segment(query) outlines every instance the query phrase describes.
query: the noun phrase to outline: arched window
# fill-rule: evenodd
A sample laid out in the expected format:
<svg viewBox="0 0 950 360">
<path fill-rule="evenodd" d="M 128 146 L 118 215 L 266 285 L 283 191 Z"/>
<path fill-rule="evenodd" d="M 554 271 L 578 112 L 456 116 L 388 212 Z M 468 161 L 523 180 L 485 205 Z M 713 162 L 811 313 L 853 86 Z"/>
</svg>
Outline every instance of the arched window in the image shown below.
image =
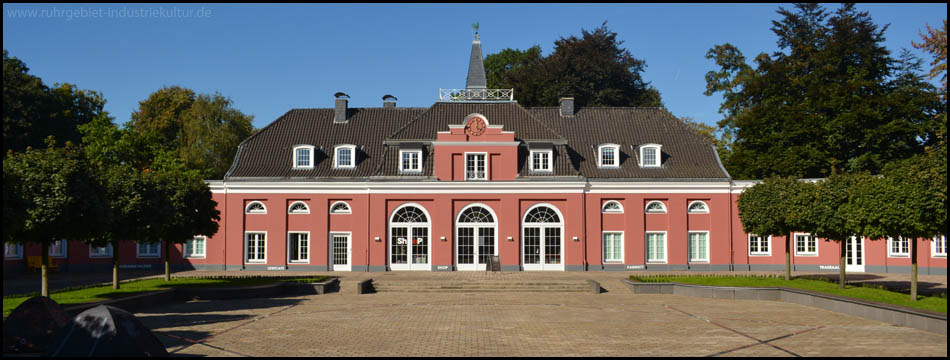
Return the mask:
<svg viewBox="0 0 950 360">
<path fill-rule="evenodd" d="M 603 213 L 623 213 L 623 207 L 618 201 L 612 200 L 604 203 L 602 210 Z"/>
<path fill-rule="evenodd" d="M 486 209 L 480 206 L 473 206 L 463 211 L 459 218 L 458 223 L 494 223 L 494 218 L 490 212 Z"/>
<path fill-rule="evenodd" d="M 252 202 L 248 204 L 245 210 L 246 215 L 247 214 L 265 214 L 266 212 L 266 208 L 262 202 L 258 201 L 252 201 Z"/>
<path fill-rule="evenodd" d="M 689 203 L 689 210 L 686 210 L 691 214 L 709 214 L 709 208 L 706 203 L 698 200 Z"/>
<path fill-rule="evenodd" d="M 667 211 L 665 206 L 662 202 L 658 201 L 651 201 L 646 205 L 645 212 L 648 213 L 666 213 Z"/>
<path fill-rule="evenodd" d="M 340 201 L 331 205 L 330 212 L 332 214 L 350 214 L 351 212 L 351 208 L 346 202 Z"/>
<path fill-rule="evenodd" d="M 428 223 L 427 217 L 424 212 L 420 209 L 414 206 L 406 206 L 397 211 L 393 216 L 392 223 Z"/>
<path fill-rule="evenodd" d="M 307 205 L 302 201 L 297 201 L 293 203 L 289 206 L 288 213 L 290 214 L 309 214 L 309 209 Z"/>
<path fill-rule="evenodd" d="M 545 206 L 540 206 L 533 209 L 527 214 L 525 219 L 525 223 L 559 223 L 561 222 L 560 218 L 556 212 L 552 208 Z"/>
</svg>

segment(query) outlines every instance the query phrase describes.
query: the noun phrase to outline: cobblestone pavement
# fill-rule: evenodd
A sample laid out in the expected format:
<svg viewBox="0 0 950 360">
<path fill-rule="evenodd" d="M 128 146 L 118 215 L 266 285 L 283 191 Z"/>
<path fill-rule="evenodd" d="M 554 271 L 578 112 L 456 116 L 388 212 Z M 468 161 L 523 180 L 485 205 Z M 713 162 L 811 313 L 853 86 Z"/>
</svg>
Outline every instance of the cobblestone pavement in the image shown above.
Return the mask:
<svg viewBox="0 0 950 360">
<path fill-rule="evenodd" d="M 746 300 L 703 299 L 673 295 L 634 295 L 621 286 L 617 274 L 602 282 L 609 292 L 600 294 L 580 293 L 383 293 L 359 295 L 347 290 L 357 277 L 343 277 L 343 292 L 312 296 L 218 301 L 195 301 L 165 305 L 135 314 L 160 338 L 173 355 L 186 356 L 708 356 L 937 356 L 947 356 L 946 336 L 790 303 Z M 410 279 L 478 277 L 492 276 L 467 273 L 408 275 L 390 275 Z"/>
</svg>

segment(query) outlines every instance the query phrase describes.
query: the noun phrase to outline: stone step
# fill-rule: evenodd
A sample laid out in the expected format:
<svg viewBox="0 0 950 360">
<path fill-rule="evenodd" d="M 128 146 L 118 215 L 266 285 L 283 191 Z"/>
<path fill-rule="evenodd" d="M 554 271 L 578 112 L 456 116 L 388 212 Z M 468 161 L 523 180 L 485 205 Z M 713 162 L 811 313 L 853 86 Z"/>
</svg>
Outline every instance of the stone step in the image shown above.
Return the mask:
<svg viewBox="0 0 950 360">
<path fill-rule="evenodd" d="M 558 293 L 569 292 L 591 292 L 589 287 L 585 289 L 377 289 L 377 292 L 393 292 L 416 293 L 470 293 L 474 292 L 483 293 L 494 293 L 525 292 L 554 292 Z"/>
<path fill-rule="evenodd" d="M 481 281 L 395 281 L 382 280 L 374 282 L 373 286 L 377 292 L 590 292 L 590 286 L 585 280 L 565 281 L 522 281 L 493 281 L 487 280 Z"/>
</svg>

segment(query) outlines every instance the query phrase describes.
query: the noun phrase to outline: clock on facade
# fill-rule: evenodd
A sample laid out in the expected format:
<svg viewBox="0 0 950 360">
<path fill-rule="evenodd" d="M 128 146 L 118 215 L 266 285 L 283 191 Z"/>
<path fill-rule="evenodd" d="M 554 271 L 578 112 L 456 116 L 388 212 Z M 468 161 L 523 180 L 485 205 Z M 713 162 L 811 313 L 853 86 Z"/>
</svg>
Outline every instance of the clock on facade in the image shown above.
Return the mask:
<svg viewBox="0 0 950 360">
<path fill-rule="evenodd" d="M 467 134 L 471 136 L 478 136 L 483 134 L 487 126 L 486 125 L 485 120 L 479 117 L 472 117 L 467 121 L 465 129 Z"/>
</svg>

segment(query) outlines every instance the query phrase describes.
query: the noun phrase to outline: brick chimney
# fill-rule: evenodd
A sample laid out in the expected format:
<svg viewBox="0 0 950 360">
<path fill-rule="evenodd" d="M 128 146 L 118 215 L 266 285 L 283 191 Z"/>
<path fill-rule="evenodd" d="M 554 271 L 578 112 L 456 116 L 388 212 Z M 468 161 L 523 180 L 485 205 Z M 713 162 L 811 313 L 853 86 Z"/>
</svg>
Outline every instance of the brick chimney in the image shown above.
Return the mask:
<svg viewBox="0 0 950 360">
<path fill-rule="evenodd" d="M 338 97 L 335 101 L 334 123 L 347 123 L 348 119 L 347 116 L 348 104 L 348 100 L 343 97 Z"/>
<path fill-rule="evenodd" d="M 386 95 L 382 97 L 383 101 L 383 107 L 386 108 L 395 108 L 396 106 L 396 102 L 397 98 L 391 95 Z"/>
<path fill-rule="evenodd" d="M 560 100 L 560 114 L 562 117 L 573 116 L 575 115 L 574 101 L 574 97 L 561 97 Z"/>
</svg>

